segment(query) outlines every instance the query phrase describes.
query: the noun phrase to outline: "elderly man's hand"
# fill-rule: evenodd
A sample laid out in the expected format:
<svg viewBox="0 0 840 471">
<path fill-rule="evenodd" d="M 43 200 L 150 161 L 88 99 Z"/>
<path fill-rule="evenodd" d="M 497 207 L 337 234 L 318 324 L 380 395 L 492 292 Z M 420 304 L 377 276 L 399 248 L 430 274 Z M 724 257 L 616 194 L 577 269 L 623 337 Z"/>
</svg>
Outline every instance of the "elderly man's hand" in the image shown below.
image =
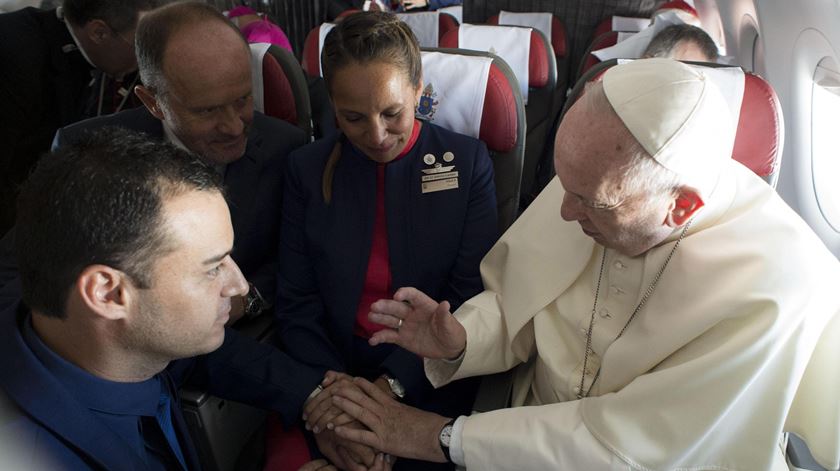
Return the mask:
<svg viewBox="0 0 840 471">
<path fill-rule="evenodd" d="M 337 426 L 334 431 L 338 437 L 357 442 L 396 456 L 438 462 L 446 461 L 438 442 L 439 432 L 449 420 L 445 417 L 404 405 L 393 399 L 375 385 L 361 378 L 355 378 L 358 388 L 338 386 L 333 394 L 333 402 L 356 419 L 368 429 L 346 426 Z"/>
<path fill-rule="evenodd" d="M 374 346 L 383 343 L 393 343 L 423 357 L 437 359 L 453 359 L 458 357 L 466 346 L 466 330 L 449 312 L 449 303 L 445 301 L 438 303 L 415 288 L 400 288 L 395 294 L 392 300 L 380 300 L 372 304 L 369 319 L 374 322 L 389 327 L 375 333 L 370 339 L 370 344 Z"/>
<path fill-rule="evenodd" d="M 347 440 L 336 436 L 334 432 L 327 430 L 315 436 L 316 444 L 323 455 L 340 469 L 354 471 L 366 471 L 370 468 L 376 465 L 377 452 L 373 449 L 363 444 Z M 364 427 L 356 422 L 343 426 L 355 429 L 363 429 Z"/>
</svg>

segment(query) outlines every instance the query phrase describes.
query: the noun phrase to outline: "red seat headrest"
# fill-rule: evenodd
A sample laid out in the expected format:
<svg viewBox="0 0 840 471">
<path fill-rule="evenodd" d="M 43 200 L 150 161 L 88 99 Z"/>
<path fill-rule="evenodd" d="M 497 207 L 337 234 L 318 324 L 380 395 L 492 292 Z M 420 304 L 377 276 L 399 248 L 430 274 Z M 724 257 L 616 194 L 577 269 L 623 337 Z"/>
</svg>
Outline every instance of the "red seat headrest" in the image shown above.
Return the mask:
<svg viewBox="0 0 840 471">
<path fill-rule="evenodd" d="M 316 26 L 306 35 L 302 56 L 302 68 L 309 76 L 316 77 L 321 76 L 320 65 L 319 36 L 320 26 Z"/>
<path fill-rule="evenodd" d="M 486 89 L 484 106 L 481 119 L 479 137 L 488 147 L 491 151 L 503 153 L 511 151 L 516 145 L 518 127 L 516 105 L 513 92 L 514 85 L 509 81 L 501 70 L 493 63 L 490 68 Z"/>
<path fill-rule="evenodd" d="M 547 86 L 549 79 L 549 56 L 544 42 L 540 39 L 539 35 L 532 31 L 530 37 L 529 67 L 528 65 L 529 82 L 528 86 L 532 88 L 541 88 Z M 460 26 L 457 27 L 443 36 L 440 41 L 440 47 L 445 48 L 459 48 L 459 32 Z"/>
<path fill-rule="evenodd" d="M 753 74 L 745 73 L 744 93 L 733 152 L 733 159 L 739 161 L 758 175 L 764 177 L 772 175 L 777 171 L 782 142 L 781 135 L 781 106 L 775 91 L 765 80 Z"/>
<path fill-rule="evenodd" d="M 657 10 L 658 11 L 670 9 L 676 9 L 684 11 L 689 13 L 698 18 L 699 16 L 697 10 L 689 4 L 682 0 L 672 0 L 674 1 L 669 1 L 661 5 Z"/>
<path fill-rule="evenodd" d="M 550 41 L 556 57 L 561 58 L 567 56 L 567 37 L 565 27 L 558 17 L 556 15 L 552 15 L 551 34 L 551 38 L 546 38 L 550 40 Z M 497 14 L 490 17 L 485 23 L 489 25 L 499 25 L 499 15 Z"/>
<path fill-rule="evenodd" d="M 264 99 L 264 114 L 286 121 L 296 126 L 298 125 L 297 116 L 296 102 L 291 85 L 284 71 L 275 58 L 271 54 L 267 53 L 263 57 L 263 77 Z"/>
<path fill-rule="evenodd" d="M 454 16 L 447 14 L 441 13 L 438 20 L 439 26 L 439 39 L 444 37 L 443 36 L 447 33 L 457 28 L 459 24 L 457 20 Z"/>
<path fill-rule="evenodd" d="M 579 74 L 581 76 L 596 64 L 601 61 L 593 54 L 591 52 L 615 45 L 618 41 L 618 32 L 612 31 L 608 31 L 595 39 L 590 46 L 589 53 L 584 60 L 584 63 Z"/>
</svg>

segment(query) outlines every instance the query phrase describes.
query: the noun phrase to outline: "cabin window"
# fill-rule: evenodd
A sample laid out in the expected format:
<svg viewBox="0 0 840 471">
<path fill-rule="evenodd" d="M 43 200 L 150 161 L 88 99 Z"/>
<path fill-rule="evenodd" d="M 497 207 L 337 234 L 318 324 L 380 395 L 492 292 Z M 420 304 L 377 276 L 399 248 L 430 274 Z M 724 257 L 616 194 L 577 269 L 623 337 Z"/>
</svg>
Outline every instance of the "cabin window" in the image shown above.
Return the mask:
<svg viewBox="0 0 840 471">
<path fill-rule="evenodd" d="M 812 171 L 814 188 L 818 205 L 822 215 L 835 232 L 840 232 L 840 160 L 840 69 L 833 58 L 825 57 L 818 64 L 814 72 L 812 90 Z"/>
</svg>

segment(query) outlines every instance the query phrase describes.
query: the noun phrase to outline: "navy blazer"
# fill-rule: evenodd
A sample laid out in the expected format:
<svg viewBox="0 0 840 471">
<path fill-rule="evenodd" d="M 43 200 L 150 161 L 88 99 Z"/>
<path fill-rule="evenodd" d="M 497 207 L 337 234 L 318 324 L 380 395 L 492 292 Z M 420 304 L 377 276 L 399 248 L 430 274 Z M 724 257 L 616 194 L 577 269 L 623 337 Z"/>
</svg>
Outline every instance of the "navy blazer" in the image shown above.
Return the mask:
<svg viewBox="0 0 840 471">
<path fill-rule="evenodd" d="M 74 392 L 60 382 L 47 370 L 25 342 L 21 331 L 23 323 L 28 321 L 30 315 L 26 306 L 16 304 L 0 313 L 0 394 L 7 396 L 0 401 L 0 406 L 11 407 L 11 411 L 0 411 L 0 440 L 8 444 L 13 438 L 17 457 L 31 460 L 44 460 L 59 465 L 59 469 L 92 469 L 137 470 L 146 469 L 146 461 L 75 397 Z M 226 329 L 224 343 L 215 351 L 202 356 L 173 361 L 164 371 L 179 387 L 188 377 L 192 383 L 197 380 L 213 394 L 226 399 L 238 401 L 279 412 L 286 424 L 294 423 L 300 416 L 303 403 L 322 378 L 320 373 L 293 360 L 270 345 L 261 344 L 230 329 Z M 200 470 L 199 461 L 179 406 L 173 408 L 173 421 L 189 470 Z M 30 469 L 38 463 L 30 462 L 26 469 Z"/>
<path fill-rule="evenodd" d="M 232 256 L 248 280 L 255 285 L 266 300 L 273 303 L 276 287 L 277 257 L 282 191 L 282 179 L 283 163 L 288 153 L 307 142 L 306 134 L 298 128 L 286 122 L 255 112 L 244 156 L 227 166 L 224 180 L 235 237 L 235 243 Z M 54 148 L 79 139 L 83 132 L 107 126 L 117 126 L 145 133 L 155 139 L 164 140 L 163 123 L 149 113 L 145 106 L 107 116 L 89 119 L 60 129 L 55 137 Z"/>
<path fill-rule="evenodd" d="M 290 154 L 286 171 L 280 251 L 280 270 L 276 311 L 278 339 L 289 354 L 308 364 L 340 371 L 355 370 L 353 355 L 353 332 L 358 304 L 361 298 L 372 241 L 375 212 L 377 163 L 371 160 L 342 138 L 342 155 L 335 169 L 331 204 L 325 204 L 322 194 L 322 176 L 327 160 L 339 136 L 333 135 Z M 479 271 L 480 261 L 498 237 L 497 212 L 492 164 L 486 146 L 480 141 L 425 122 L 413 148 L 406 156 L 387 165 L 385 185 L 386 218 L 392 287 L 414 286 L 437 300 L 447 299 L 454 308 L 483 289 Z M 398 378 L 409 393 L 430 389 L 418 356 L 396 347 L 378 368 Z M 437 165 L 453 165 L 458 173 L 458 188 L 424 194 L 421 190 L 421 177 L 435 166 L 424 163 L 426 154 L 434 155 Z M 448 163 L 442 159 L 444 152 L 452 152 L 455 159 Z"/>
</svg>

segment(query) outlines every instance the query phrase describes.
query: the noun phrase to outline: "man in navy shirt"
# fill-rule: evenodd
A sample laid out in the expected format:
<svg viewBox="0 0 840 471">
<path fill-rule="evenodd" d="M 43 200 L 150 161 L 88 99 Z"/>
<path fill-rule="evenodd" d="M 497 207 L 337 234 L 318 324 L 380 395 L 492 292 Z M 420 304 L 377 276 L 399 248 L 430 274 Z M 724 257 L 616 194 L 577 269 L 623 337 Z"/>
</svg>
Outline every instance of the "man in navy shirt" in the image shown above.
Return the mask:
<svg viewBox="0 0 840 471">
<path fill-rule="evenodd" d="M 25 469 L 43 466 L 67 469 L 196 469 L 200 466 L 178 405 L 176 387 L 189 377 L 215 395 L 277 411 L 287 424 L 300 416 L 302 404 L 317 388 L 322 375 L 274 349 L 225 329 L 231 307 L 231 298 L 247 292 L 248 284 L 231 256 L 234 235 L 220 177 L 213 168 L 171 144 L 157 143 L 130 132 L 110 128 L 67 146 L 41 162 L 20 194 L 16 244 L 24 299 L 0 315 L 0 401 L 5 405 L 0 424 L 0 443 L 14 439 Z"/>
</svg>

